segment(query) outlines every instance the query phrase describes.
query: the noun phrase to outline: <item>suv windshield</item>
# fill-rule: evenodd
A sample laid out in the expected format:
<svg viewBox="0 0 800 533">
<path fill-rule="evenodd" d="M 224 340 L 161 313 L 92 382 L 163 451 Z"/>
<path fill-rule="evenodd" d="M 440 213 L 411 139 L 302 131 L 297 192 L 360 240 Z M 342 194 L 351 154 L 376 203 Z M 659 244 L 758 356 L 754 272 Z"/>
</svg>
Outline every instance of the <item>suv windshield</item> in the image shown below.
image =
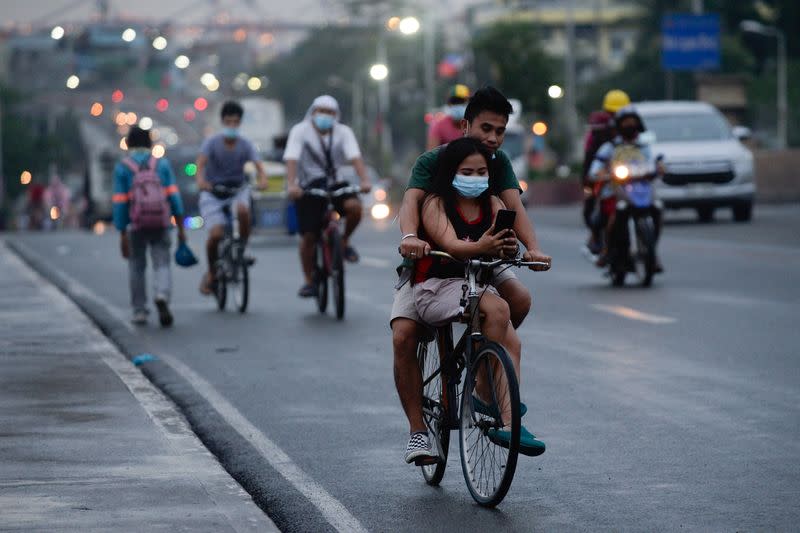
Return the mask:
<svg viewBox="0 0 800 533">
<path fill-rule="evenodd" d="M 726 140 L 733 138 L 730 129 L 724 118 L 718 114 L 705 112 L 706 113 L 690 114 L 654 115 L 643 117 L 647 129 L 654 133 L 656 142 L 676 142 L 710 140 Z"/>
</svg>

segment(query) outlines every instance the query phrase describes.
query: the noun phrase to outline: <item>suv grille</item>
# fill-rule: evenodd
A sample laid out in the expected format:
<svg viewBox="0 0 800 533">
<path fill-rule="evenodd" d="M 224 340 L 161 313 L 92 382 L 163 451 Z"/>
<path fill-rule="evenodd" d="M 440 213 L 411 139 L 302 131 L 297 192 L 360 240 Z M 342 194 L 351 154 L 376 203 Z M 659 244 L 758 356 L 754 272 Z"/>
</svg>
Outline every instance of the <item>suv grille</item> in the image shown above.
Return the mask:
<svg viewBox="0 0 800 533">
<path fill-rule="evenodd" d="M 679 186 L 697 183 L 708 183 L 721 184 L 731 182 L 734 178 L 734 173 L 729 170 L 724 172 L 702 173 L 682 174 L 672 173 L 668 173 L 663 176 L 663 182 L 668 185 L 673 186 Z"/>
</svg>

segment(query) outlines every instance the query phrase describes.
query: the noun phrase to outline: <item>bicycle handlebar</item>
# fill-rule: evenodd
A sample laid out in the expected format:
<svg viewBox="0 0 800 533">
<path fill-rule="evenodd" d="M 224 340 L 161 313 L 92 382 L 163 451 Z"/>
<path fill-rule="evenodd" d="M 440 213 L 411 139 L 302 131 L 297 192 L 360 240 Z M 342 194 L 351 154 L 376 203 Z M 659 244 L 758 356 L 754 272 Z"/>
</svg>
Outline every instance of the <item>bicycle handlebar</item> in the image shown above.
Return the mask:
<svg viewBox="0 0 800 533">
<path fill-rule="evenodd" d="M 349 186 L 331 191 L 325 189 L 315 188 L 308 189 L 304 191 L 304 194 L 324 198 L 336 198 L 348 194 L 359 194 L 363 192 L 360 186 L 351 185 Z"/>
<path fill-rule="evenodd" d="M 433 250 L 429 252 L 429 255 L 448 259 L 466 265 L 473 265 L 485 268 L 492 268 L 501 265 L 508 265 L 520 267 L 540 266 L 549 268 L 551 267 L 550 263 L 533 261 L 523 261 L 520 259 L 498 259 L 490 261 L 485 261 L 477 259 L 460 260 L 445 252 Z"/>
<path fill-rule="evenodd" d="M 230 186 L 222 184 L 213 184 L 210 192 L 221 195 L 231 196 L 235 196 L 239 191 L 239 190 L 243 188 L 244 184 L 236 186 Z"/>
</svg>

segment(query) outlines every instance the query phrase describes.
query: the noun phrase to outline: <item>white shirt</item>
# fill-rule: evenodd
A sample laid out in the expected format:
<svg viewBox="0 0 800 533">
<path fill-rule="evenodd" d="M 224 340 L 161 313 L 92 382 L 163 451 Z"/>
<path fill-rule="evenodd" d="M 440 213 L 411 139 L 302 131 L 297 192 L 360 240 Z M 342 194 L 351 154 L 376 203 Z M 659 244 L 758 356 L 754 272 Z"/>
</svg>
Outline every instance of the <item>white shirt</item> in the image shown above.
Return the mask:
<svg viewBox="0 0 800 533">
<path fill-rule="evenodd" d="M 312 182 L 319 179 L 328 179 L 329 183 L 339 181 L 338 170 L 341 166 L 348 164 L 355 159 L 361 157 L 361 152 L 355 136 L 351 128 L 343 124 L 335 123 L 331 131 L 321 136 L 308 120 L 297 124 L 290 130 L 284 154 L 284 161 L 295 160 L 298 164 L 298 184 L 305 189 Z M 334 175 L 328 177 L 326 151 L 330 153 Z"/>
</svg>

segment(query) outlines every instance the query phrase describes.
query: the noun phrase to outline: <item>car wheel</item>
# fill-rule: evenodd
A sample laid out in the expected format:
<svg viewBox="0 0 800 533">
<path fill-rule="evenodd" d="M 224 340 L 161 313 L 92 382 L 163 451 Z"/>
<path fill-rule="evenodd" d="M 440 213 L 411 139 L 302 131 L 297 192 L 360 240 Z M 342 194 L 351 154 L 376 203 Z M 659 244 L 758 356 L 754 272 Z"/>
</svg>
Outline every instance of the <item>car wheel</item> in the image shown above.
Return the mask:
<svg viewBox="0 0 800 533">
<path fill-rule="evenodd" d="M 697 213 L 699 221 L 705 223 L 709 223 L 713 221 L 714 217 L 714 208 L 712 207 L 705 206 L 697 208 Z"/>
<path fill-rule="evenodd" d="M 734 221 L 739 222 L 749 222 L 752 218 L 752 202 L 738 205 L 732 207 Z"/>
</svg>

